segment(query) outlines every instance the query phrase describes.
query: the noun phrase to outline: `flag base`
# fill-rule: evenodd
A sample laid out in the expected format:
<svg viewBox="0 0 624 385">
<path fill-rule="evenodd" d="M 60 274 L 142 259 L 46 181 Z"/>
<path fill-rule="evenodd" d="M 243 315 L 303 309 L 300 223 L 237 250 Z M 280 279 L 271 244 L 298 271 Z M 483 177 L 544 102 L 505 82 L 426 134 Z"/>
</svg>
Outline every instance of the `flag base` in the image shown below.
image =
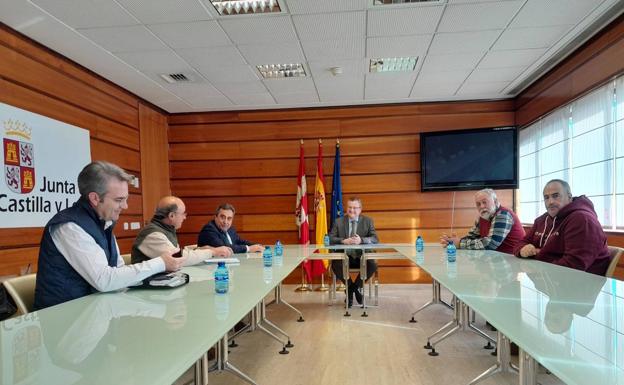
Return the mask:
<svg viewBox="0 0 624 385">
<path fill-rule="evenodd" d="M 304 283 L 303 282 L 300 286 L 295 289 L 296 292 L 307 292 L 312 291 L 312 290 L 308 284 Z"/>
</svg>

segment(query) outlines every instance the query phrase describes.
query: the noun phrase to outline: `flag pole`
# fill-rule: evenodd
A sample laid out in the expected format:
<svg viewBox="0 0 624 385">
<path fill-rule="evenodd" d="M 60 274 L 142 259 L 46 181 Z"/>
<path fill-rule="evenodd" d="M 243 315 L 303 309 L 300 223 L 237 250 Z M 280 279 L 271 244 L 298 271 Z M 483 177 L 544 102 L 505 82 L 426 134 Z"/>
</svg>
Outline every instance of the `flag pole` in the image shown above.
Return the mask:
<svg viewBox="0 0 624 385">
<path fill-rule="evenodd" d="M 301 280 L 301 284 L 294 290 L 297 292 L 306 292 L 311 291 L 310 285 L 307 282 L 306 277 L 306 273 L 302 262 L 301 267 L 301 276 L 302 276 Z"/>
</svg>

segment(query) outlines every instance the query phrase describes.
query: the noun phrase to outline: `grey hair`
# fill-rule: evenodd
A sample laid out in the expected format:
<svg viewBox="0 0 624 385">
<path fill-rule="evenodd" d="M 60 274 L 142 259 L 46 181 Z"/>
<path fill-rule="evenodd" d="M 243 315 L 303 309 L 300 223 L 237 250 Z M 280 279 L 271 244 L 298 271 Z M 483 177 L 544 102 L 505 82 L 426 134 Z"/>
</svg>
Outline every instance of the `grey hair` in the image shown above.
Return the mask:
<svg viewBox="0 0 624 385">
<path fill-rule="evenodd" d="M 221 203 L 217 208 L 215 212 L 215 215 L 218 215 L 221 210 L 229 210 L 233 212 L 235 215 L 235 209 L 233 205 L 229 203 Z"/>
<path fill-rule="evenodd" d="M 497 195 L 495 191 L 493 189 L 489 188 L 485 188 L 483 189 L 478 191 L 474 194 L 476 195 L 481 193 L 486 194 L 495 201 L 498 202 Z"/>
<path fill-rule="evenodd" d="M 84 167 L 78 176 L 78 186 L 81 197 L 88 198 L 88 194 L 92 192 L 96 192 L 101 200 L 104 197 L 108 191 L 108 183 L 112 177 L 120 181 L 129 182 L 134 178 L 123 170 L 123 169 L 116 165 L 105 161 L 95 161 Z"/>
<path fill-rule="evenodd" d="M 568 197 L 572 197 L 571 188 L 569 184 L 565 181 L 561 179 L 552 179 L 546 183 L 544 189 L 550 184 L 553 183 L 557 183 L 561 184 L 561 185 L 568 196 Z"/>
</svg>

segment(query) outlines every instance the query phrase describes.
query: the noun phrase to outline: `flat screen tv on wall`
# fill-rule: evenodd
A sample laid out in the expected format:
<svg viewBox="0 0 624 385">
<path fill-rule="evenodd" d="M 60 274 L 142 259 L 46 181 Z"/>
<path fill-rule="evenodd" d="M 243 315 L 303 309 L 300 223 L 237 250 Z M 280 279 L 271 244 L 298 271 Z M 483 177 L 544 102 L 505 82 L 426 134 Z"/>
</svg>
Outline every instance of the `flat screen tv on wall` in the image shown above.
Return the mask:
<svg viewBox="0 0 624 385">
<path fill-rule="evenodd" d="M 420 135 L 421 175 L 421 191 L 464 190 L 478 190 L 484 188 L 501 188 L 506 189 L 518 187 L 518 162 L 517 131 L 515 127 L 501 127 L 495 128 L 424 133 Z"/>
</svg>

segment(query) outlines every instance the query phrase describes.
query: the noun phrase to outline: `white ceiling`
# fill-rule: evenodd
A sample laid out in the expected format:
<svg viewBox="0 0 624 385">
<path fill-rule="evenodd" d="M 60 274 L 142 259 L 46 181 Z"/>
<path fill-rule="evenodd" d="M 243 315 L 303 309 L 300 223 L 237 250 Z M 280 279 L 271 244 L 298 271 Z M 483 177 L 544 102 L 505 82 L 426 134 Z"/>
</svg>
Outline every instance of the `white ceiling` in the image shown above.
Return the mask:
<svg viewBox="0 0 624 385">
<path fill-rule="evenodd" d="M 511 97 L 624 10 L 624 0 L 443 0 L 432 3 L 374 6 L 372 0 L 279 0 L 282 13 L 238 16 L 219 16 L 208 0 L 0 0 L 0 21 L 171 113 L 180 112 L 325 106 L 449 100 L 496 99 Z M 419 56 L 415 71 L 407 73 L 368 73 L 370 58 Z M 256 65 L 303 62 L 307 74 L 306 78 L 262 79 Z M 183 72 L 194 79 L 192 84 L 169 84 L 158 75 Z M 335 76 L 328 70 L 332 67 L 342 67 L 342 74 Z"/>
</svg>

